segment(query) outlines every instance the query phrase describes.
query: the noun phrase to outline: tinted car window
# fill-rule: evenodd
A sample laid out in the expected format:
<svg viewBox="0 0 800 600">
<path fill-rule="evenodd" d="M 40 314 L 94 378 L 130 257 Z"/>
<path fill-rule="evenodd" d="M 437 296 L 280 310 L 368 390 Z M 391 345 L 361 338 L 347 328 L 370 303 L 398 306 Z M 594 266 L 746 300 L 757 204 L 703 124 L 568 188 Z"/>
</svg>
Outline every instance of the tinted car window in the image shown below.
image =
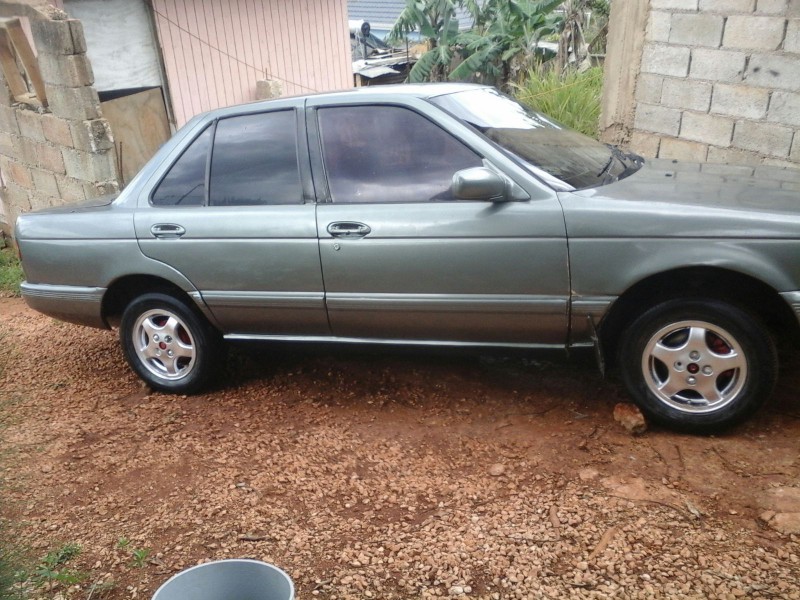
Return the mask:
<svg viewBox="0 0 800 600">
<path fill-rule="evenodd" d="M 295 114 L 292 110 L 241 116 L 220 120 L 217 125 L 212 156 L 209 200 L 211 205 L 256 205 L 302 203 L 302 193 L 297 155 Z"/>
<path fill-rule="evenodd" d="M 351 106 L 319 109 L 319 122 L 324 156 L 332 200 L 338 203 L 352 203 L 414 202 L 452 199 L 451 187 L 453 175 L 459 170 L 482 165 L 481 157 L 448 133 L 422 116 L 408 109 L 394 106 Z"/>
<path fill-rule="evenodd" d="M 172 166 L 151 197 L 152 204 L 158 206 L 195 206 L 204 204 L 205 194 L 205 179 L 207 158 L 210 145 L 212 128 L 208 127 L 201 135 L 197 137 Z"/>
</svg>

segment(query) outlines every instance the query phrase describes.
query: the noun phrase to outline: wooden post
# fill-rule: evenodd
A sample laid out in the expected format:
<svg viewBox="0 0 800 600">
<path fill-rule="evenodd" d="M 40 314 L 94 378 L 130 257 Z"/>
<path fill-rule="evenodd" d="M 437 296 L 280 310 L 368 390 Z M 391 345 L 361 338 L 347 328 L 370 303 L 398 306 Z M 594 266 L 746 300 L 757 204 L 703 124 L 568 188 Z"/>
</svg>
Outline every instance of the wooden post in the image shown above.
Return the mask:
<svg viewBox="0 0 800 600">
<path fill-rule="evenodd" d="M 0 66 L 7 81 L 12 94 L 15 99 L 29 94 L 28 87 L 21 73 L 15 58 L 18 57 L 31 83 L 34 93 L 42 105 L 46 107 L 47 103 L 45 88 L 37 60 L 18 18 L 0 20 Z"/>
</svg>

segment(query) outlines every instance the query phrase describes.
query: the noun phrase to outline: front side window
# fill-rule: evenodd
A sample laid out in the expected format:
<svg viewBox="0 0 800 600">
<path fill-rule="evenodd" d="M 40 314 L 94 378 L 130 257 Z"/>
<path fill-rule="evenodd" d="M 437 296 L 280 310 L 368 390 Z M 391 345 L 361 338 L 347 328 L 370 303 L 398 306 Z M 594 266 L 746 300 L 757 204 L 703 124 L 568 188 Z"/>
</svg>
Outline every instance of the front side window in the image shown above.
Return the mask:
<svg viewBox="0 0 800 600">
<path fill-rule="evenodd" d="M 222 119 L 217 124 L 211 163 L 209 202 L 212 206 L 271 205 L 278 204 L 297 204 L 303 201 L 298 161 L 295 113 L 291 109 L 276 112 L 246 115 Z"/>
<path fill-rule="evenodd" d="M 208 153 L 210 148 L 212 127 L 208 128 L 194 140 L 173 165 L 152 194 L 151 201 L 154 206 L 198 206 L 203 204 L 205 199 L 205 178 Z"/>
<path fill-rule="evenodd" d="M 451 188 L 453 176 L 459 170 L 483 165 L 481 157 L 447 132 L 416 112 L 397 106 L 343 106 L 323 108 L 318 111 L 323 153 L 332 201 L 336 203 L 363 203 L 418 202 L 453 199 Z"/>
</svg>

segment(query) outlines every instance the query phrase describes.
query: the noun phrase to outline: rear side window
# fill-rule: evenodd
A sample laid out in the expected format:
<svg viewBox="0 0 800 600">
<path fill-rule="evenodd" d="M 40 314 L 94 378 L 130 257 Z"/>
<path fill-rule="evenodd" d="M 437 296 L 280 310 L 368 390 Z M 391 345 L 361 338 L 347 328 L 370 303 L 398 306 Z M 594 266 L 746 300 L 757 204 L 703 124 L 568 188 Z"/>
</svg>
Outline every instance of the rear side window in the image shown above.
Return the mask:
<svg viewBox="0 0 800 600">
<path fill-rule="evenodd" d="M 212 127 L 209 127 L 199 136 L 190 145 L 173 165 L 155 190 L 151 198 L 152 204 L 156 206 L 196 206 L 204 204 L 205 194 L 205 176 L 208 153 L 210 148 Z"/>
<path fill-rule="evenodd" d="M 296 204 L 303 202 L 297 153 L 296 124 L 294 110 L 239 116 L 220 120 L 217 125 L 211 164 L 209 202 L 213 206 Z"/>
</svg>

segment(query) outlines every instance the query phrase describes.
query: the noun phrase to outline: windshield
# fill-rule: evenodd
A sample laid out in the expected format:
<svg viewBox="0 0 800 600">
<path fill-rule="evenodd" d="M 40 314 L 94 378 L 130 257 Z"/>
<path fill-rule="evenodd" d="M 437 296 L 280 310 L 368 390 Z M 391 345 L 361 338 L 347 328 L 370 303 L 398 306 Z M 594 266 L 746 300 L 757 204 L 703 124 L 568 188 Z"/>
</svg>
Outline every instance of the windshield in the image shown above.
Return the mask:
<svg viewBox="0 0 800 600">
<path fill-rule="evenodd" d="M 528 108 L 496 90 L 489 88 L 479 88 L 471 90 L 433 97 L 430 101 L 472 126 L 498 145 L 530 171 L 557 188 L 580 189 L 606 184 L 635 172 L 641 165 L 642 159 L 635 155 L 627 154 L 568 128 L 544 115 Z"/>
</svg>

